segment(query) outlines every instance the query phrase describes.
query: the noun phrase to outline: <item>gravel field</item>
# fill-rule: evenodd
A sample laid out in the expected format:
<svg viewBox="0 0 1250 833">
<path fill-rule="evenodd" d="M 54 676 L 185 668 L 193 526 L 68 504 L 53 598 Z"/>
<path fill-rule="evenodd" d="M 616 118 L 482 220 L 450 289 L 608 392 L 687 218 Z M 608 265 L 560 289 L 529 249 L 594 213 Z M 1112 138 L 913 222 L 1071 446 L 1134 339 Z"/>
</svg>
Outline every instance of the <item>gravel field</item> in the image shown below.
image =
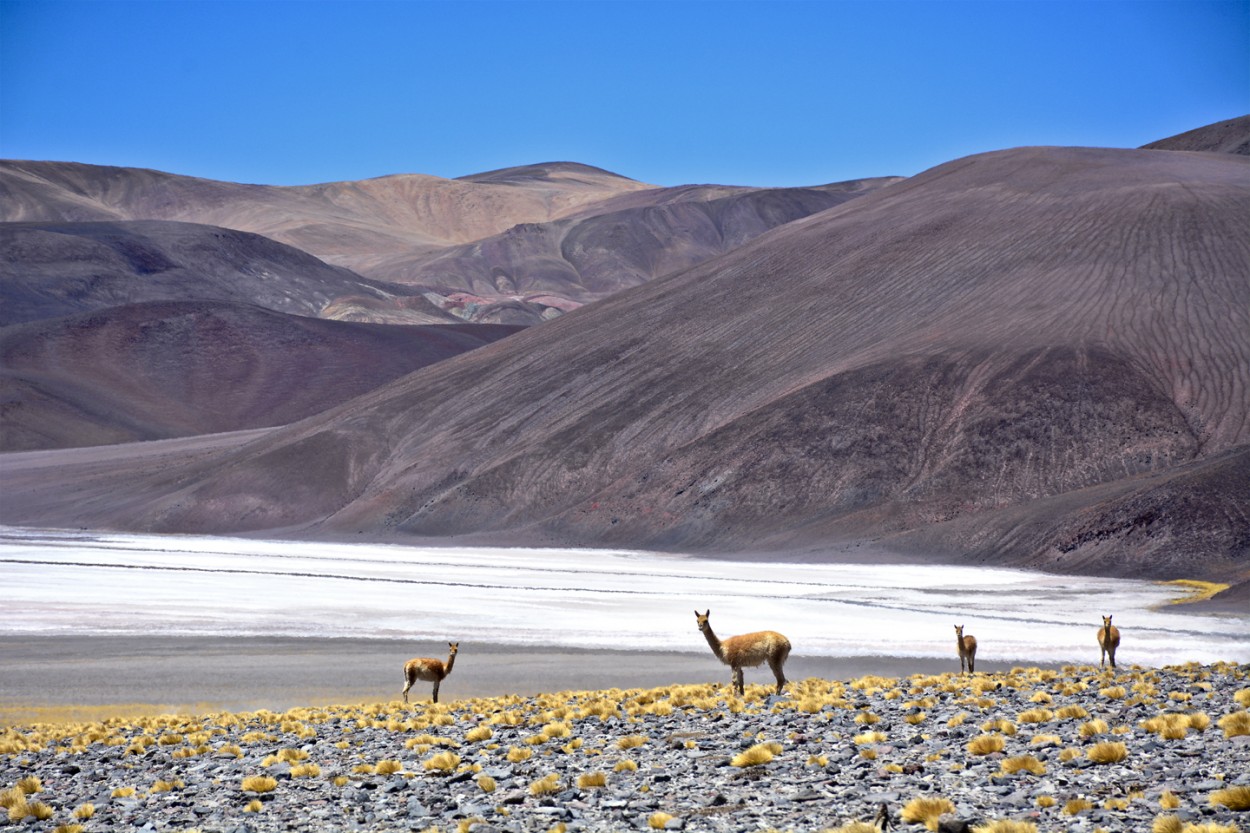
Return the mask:
<svg viewBox="0 0 1250 833">
<path fill-rule="evenodd" d="M 0 787 L 10 808 L 0 823 L 26 832 L 58 829 L 183 831 L 618 830 L 662 828 L 701 831 L 854 829 L 852 821 L 870 822 L 883 805 L 901 830 L 974 828 L 1009 819 L 1046 831 L 1233 830 L 1250 824 L 1250 665 L 1215 664 L 1101 672 L 1095 667 L 1023 668 L 971 675 L 925 674 L 792 681 L 780 697 L 771 686 L 750 685 L 741 700 L 724 683 L 461 699 L 432 704 L 421 688 L 421 702 L 143 718 L 13 727 L 0 731 Z"/>
</svg>

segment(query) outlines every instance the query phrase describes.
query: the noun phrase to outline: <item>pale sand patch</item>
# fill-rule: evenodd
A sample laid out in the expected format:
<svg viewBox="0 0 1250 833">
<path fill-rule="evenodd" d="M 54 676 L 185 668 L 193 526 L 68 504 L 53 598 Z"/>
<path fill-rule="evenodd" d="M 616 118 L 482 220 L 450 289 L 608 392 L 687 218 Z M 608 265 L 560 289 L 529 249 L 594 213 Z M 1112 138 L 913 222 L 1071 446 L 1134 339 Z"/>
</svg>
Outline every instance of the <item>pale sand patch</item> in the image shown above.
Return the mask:
<svg viewBox="0 0 1250 833">
<path fill-rule="evenodd" d="M 388 701 L 400 698 L 403 662 L 414 656 L 446 657 L 446 644 L 360 639 L 132 636 L 7 636 L 0 637 L 0 724 L 31 721 L 55 715 L 58 719 L 99 719 L 116 714 L 267 709 L 281 711 L 299 706 Z M 454 669 L 440 689 L 442 702 L 471 697 L 616 688 L 647 688 L 686 683 L 729 682 L 731 672 L 708 653 L 548 649 L 462 642 Z M 958 671 L 958 660 L 953 651 L 949 659 L 870 656 L 843 658 L 791 656 L 786 668 L 788 679 L 848 679 L 868 674 L 891 676 Z M 772 674 L 764 667 L 746 671 L 747 684 L 772 684 Z M 429 701 L 430 684 L 419 683 L 412 692 L 413 702 Z M 1006 670 L 1012 664 L 984 662 L 983 670 Z"/>
</svg>

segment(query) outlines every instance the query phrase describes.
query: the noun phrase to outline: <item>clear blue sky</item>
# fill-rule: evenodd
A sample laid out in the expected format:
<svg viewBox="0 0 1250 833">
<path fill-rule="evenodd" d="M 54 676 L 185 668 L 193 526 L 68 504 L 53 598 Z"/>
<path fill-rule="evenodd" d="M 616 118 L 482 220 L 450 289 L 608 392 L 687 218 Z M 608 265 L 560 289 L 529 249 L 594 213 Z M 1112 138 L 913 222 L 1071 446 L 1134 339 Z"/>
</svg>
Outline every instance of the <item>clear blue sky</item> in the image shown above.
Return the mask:
<svg viewBox="0 0 1250 833">
<path fill-rule="evenodd" d="M 611 2 L 266 2 L 174 0 L 151 2 L 0 0 L 0 156 L 145 167 L 236 182 L 300 184 L 412 172 L 452 177 L 524 163 L 565 160 L 588 163 L 660 185 L 700 182 L 758 185 L 814 184 L 865 176 L 912 173 L 968 153 L 1031 144 L 1132 146 L 1250 111 L 1250 2 L 1025 2 Z"/>
</svg>

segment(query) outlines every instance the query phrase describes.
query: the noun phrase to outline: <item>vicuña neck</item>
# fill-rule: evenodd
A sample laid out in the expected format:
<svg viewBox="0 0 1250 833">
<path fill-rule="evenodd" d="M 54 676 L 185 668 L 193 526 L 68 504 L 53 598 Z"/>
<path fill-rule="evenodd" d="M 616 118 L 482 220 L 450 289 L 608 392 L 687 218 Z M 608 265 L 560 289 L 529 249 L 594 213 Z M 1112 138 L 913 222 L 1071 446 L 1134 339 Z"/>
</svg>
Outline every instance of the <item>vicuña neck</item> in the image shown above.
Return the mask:
<svg viewBox="0 0 1250 833">
<path fill-rule="evenodd" d="M 451 673 L 454 662 L 456 657 L 455 653 L 450 654 L 447 662 L 445 663 L 443 675 L 444 677 Z"/>
<path fill-rule="evenodd" d="M 723 660 L 723 656 L 721 643 L 708 624 L 703 630 L 706 639 L 714 654 L 719 658 Z"/>
</svg>

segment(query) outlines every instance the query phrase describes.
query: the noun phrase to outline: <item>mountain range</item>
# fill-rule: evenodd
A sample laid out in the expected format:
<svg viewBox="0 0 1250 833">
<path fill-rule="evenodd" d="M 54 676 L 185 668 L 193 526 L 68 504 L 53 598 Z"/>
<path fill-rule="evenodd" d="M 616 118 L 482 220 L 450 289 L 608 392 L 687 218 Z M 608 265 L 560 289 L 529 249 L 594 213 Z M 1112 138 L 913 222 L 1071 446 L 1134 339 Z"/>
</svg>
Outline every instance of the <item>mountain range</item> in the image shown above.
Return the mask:
<svg viewBox="0 0 1250 833">
<path fill-rule="evenodd" d="M 11 161 L 0 172 L 6 211 L 4 297 L 24 298 L 25 318 L 0 330 L 6 372 L 34 409 L 33 389 L 61 402 L 100 402 L 139 439 L 137 412 L 155 411 L 190 434 L 279 426 L 141 445 L 0 455 L 10 495 L 0 510 L 3 522 L 158 531 L 638 548 L 793 558 L 907 558 L 1158 578 L 1199 578 L 1236 584 L 1228 598 L 1246 598 L 1250 545 L 1250 148 L 1250 116 L 1137 149 L 1018 148 L 957 159 L 917 175 L 803 189 L 657 188 L 568 162 L 445 181 L 406 177 L 269 192 L 160 174 Z M 405 314 L 446 321 L 492 309 L 515 311 L 513 332 L 465 332 L 452 357 L 430 363 L 413 336 L 414 373 L 395 365 L 334 398 L 317 394 L 342 383 L 320 378 L 302 398 L 280 382 L 340 356 L 346 377 L 398 343 Z M 113 268 L 148 288 L 164 275 L 186 298 L 129 297 L 60 268 L 51 234 L 90 252 L 105 237 Z M 188 280 L 184 239 L 221 233 L 271 259 L 226 264 L 213 282 Z M 270 377 L 220 369 L 231 344 L 285 356 L 299 339 L 316 339 L 312 360 L 254 360 Z M 156 404 L 187 399 L 152 356 L 193 368 L 206 396 L 182 410 Z M 315 268 L 268 248 L 305 242 L 332 225 Z M 393 222 L 392 247 L 367 251 L 364 215 Z M 216 391 L 240 394 L 223 420 L 194 422 Z M 138 255 L 115 241 L 138 233 L 159 241 Z M 38 252 L 38 280 L 24 282 L 26 251 Z M 134 333 L 162 333 L 155 351 L 136 346 Z M 184 223 L 235 222 L 230 233 Z M 61 317 L 31 319 L 41 307 Z M 75 443 L 68 427 L 55 445 Z"/>
</svg>

